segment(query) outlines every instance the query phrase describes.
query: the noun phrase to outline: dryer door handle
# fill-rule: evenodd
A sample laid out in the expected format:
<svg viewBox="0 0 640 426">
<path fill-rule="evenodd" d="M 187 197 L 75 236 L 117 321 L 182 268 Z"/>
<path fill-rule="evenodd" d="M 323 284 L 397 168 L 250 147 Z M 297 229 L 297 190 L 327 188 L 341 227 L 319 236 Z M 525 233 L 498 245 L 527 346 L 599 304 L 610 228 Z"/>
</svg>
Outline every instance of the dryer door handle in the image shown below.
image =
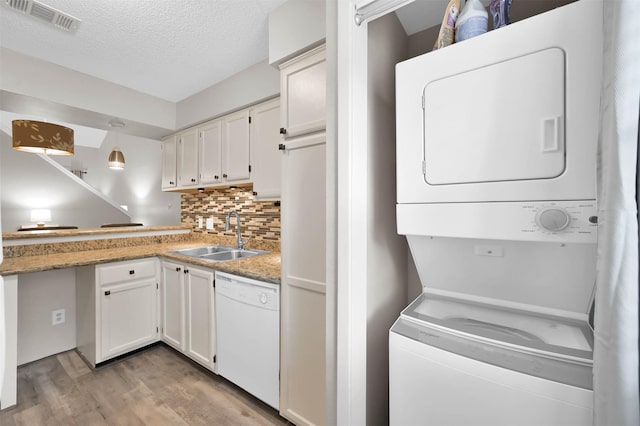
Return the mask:
<svg viewBox="0 0 640 426">
<path fill-rule="evenodd" d="M 563 116 L 556 116 L 558 117 L 548 118 L 543 120 L 543 131 L 542 152 L 557 152 L 563 150 L 563 137 L 564 135 Z"/>
</svg>

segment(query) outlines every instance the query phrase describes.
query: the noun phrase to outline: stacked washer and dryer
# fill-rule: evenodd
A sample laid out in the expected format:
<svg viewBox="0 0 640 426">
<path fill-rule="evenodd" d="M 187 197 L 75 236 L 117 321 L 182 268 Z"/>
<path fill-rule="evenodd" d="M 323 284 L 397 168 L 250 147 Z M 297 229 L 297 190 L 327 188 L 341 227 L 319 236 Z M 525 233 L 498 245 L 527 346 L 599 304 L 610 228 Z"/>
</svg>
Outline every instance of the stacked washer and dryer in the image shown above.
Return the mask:
<svg viewBox="0 0 640 426">
<path fill-rule="evenodd" d="M 602 55 L 602 1 L 582 0 L 398 64 L 396 73 L 397 109 L 397 230 L 407 238 L 424 292 L 405 309 L 390 331 L 390 421 L 392 425 L 590 425 L 592 416 L 592 369 L 593 331 L 588 320 L 595 292 L 597 238 L 596 159 Z"/>
</svg>

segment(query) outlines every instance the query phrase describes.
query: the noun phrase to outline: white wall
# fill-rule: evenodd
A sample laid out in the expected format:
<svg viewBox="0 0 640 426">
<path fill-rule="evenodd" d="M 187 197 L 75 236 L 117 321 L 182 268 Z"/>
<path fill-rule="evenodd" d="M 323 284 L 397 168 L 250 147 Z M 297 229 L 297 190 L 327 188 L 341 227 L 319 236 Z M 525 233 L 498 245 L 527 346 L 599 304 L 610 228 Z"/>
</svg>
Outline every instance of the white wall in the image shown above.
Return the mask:
<svg viewBox="0 0 640 426">
<path fill-rule="evenodd" d="M 177 103 L 176 116 L 176 129 L 182 129 L 207 120 L 245 107 L 279 95 L 280 89 L 279 70 L 268 65 L 266 59 L 212 86 Z"/>
<path fill-rule="evenodd" d="M 100 148 L 92 148 L 76 146 L 74 157 L 59 156 L 54 159 L 67 168 L 86 169 L 88 173 L 83 178 L 86 182 L 113 200 L 119 205 L 127 205 L 131 221 L 155 226 L 180 224 L 180 193 L 161 191 L 161 142 L 109 131 Z M 120 148 L 125 158 L 125 170 L 112 170 L 107 167 L 107 159 L 112 149 L 116 146 Z"/>
<path fill-rule="evenodd" d="M 276 66 L 306 51 L 323 43 L 326 36 L 326 21 L 325 16 L 326 0 L 289 0 L 269 14 L 269 64 Z"/>
<path fill-rule="evenodd" d="M 13 150 L 10 136 L 0 130 L 0 162 L 2 162 L 0 196 L 2 207 L 2 231 L 7 232 L 16 231 L 20 226 L 32 224 L 30 220 L 30 209 L 42 208 L 51 209 L 52 224 L 63 225 L 74 225 L 80 227 L 96 227 L 103 223 L 120 222 L 129 222 L 129 216 L 117 207 L 106 201 L 85 185 L 80 185 L 75 177 L 37 155 Z"/>
<path fill-rule="evenodd" d="M 76 329 L 75 272 L 73 268 L 36 273 L 22 274 L 18 278 L 18 366 L 54 354 L 76 348 Z M 52 310 L 65 309 L 66 319 L 64 324 L 52 325 Z"/>
<path fill-rule="evenodd" d="M 171 102 L 135 91 L 79 72 L 21 54 L 5 48 L 0 48 L 0 89 L 12 93 L 28 96 L 114 117 L 118 117 L 161 128 L 175 129 L 176 105 Z M 26 113 L 30 111 L 15 111 Z"/>
<path fill-rule="evenodd" d="M 407 297 L 407 263 L 408 249 L 405 237 L 396 234 L 396 200 L 395 91 L 395 64 L 405 59 L 407 52 L 407 37 L 396 15 L 391 13 L 370 23 L 368 27 L 368 182 L 367 256 L 367 333 L 366 418 L 369 425 L 388 425 L 388 330 L 406 305 Z"/>
</svg>

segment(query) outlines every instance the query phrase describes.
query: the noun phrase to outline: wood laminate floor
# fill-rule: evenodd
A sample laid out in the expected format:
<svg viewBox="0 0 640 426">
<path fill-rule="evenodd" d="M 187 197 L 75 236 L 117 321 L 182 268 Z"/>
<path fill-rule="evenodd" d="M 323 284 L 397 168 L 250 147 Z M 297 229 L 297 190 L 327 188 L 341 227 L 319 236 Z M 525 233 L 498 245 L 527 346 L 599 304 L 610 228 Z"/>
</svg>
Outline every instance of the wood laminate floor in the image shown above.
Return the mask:
<svg viewBox="0 0 640 426">
<path fill-rule="evenodd" d="M 213 374 L 191 362 L 164 345 L 158 345 L 91 371 L 74 350 L 56 355 L 22 366 L 18 370 L 18 399 L 16 407 L 0 411 L 0 426 L 24 425 L 33 426 L 46 425 L 286 425 L 287 421 L 280 417 L 276 411 L 224 379 Z"/>
</svg>

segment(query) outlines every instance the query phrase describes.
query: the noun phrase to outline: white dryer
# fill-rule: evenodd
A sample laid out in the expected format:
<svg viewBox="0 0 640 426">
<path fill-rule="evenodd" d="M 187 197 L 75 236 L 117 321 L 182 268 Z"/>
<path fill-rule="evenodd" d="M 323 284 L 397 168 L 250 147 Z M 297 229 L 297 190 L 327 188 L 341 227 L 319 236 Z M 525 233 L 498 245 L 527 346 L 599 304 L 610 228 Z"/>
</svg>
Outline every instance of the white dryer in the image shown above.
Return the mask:
<svg viewBox="0 0 640 426">
<path fill-rule="evenodd" d="M 397 64 L 396 69 L 397 198 L 400 209 L 415 203 L 578 200 L 595 199 L 595 164 L 602 62 L 602 2 L 597 0 L 582 0 Z"/>
<path fill-rule="evenodd" d="M 582 425 L 591 423 L 592 400 L 592 332 L 588 319 L 594 295 L 597 242 L 597 217 L 595 173 L 602 52 L 602 0 L 582 0 L 398 64 L 396 69 L 397 183 L 397 232 L 406 236 L 424 290 L 421 296 L 405 309 L 390 331 L 390 421 L 392 425 Z"/>
</svg>

